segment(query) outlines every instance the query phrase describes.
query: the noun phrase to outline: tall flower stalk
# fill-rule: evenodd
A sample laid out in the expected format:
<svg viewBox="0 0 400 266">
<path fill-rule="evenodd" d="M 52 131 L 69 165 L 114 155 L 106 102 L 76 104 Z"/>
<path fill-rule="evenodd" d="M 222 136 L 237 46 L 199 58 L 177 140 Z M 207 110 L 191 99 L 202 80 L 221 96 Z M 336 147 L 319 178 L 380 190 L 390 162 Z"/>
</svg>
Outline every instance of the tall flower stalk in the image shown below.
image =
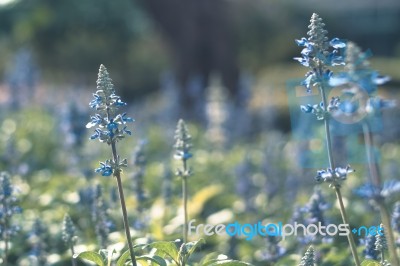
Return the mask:
<svg viewBox="0 0 400 266">
<path fill-rule="evenodd" d="M 77 238 L 76 234 L 75 233 L 76 229 L 74 224 L 72 220 L 68 214 L 65 214 L 62 225 L 62 239 L 68 248 L 69 248 L 72 255 L 72 265 L 75 266 L 77 265 L 75 258 L 73 256 L 75 253 L 74 245 L 75 245 Z"/>
<path fill-rule="evenodd" d="M 380 228 L 381 228 L 380 232 L 381 233 L 376 235 L 375 248 L 380 254 L 381 256 L 380 263 L 383 265 L 385 262 L 385 252 L 388 248 L 387 244 L 386 231 L 383 225 L 384 224 L 380 224 Z M 396 265 L 398 265 L 397 263 Z"/>
<path fill-rule="evenodd" d="M 97 139 L 101 142 L 107 143 L 111 148 L 112 158 L 100 163 L 100 167 L 95 170 L 97 172 L 102 174 L 102 176 L 109 176 L 113 175 L 116 179 L 117 183 L 120 200 L 124 226 L 132 263 L 135 266 L 137 265 L 133 248 L 129 226 L 125 200 L 122 184 L 121 176 L 122 168 L 127 166 L 127 159 L 121 160 L 117 152 L 116 143 L 127 135 L 131 135 L 131 132 L 127 129 L 126 124 L 133 121 L 133 119 L 126 116 L 126 113 L 121 114 L 117 114 L 119 108 L 126 105 L 115 93 L 114 86 L 107 70 L 104 65 L 100 65 L 97 82 L 97 90 L 95 94 L 93 94 L 94 98 L 90 103 L 90 107 L 94 108 L 98 113 L 91 117 L 91 121 L 85 127 L 90 128 L 95 127 L 95 133 L 89 138 L 93 139 Z"/>
<path fill-rule="evenodd" d="M 183 239 L 184 243 L 183 244 L 187 243 L 188 235 L 188 213 L 187 209 L 188 193 L 188 178 L 193 174 L 187 164 L 187 162 L 192 156 L 190 150 L 192 146 L 191 142 L 191 138 L 184 120 L 180 119 L 178 122 L 175 134 L 175 143 L 174 148 L 176 148 L 174 158 L 178 160 L 182 163 L 181 167 L 176 170 L 176 175 L 182 178 L 182 191 L 184 219 L 183 234 Z"/>
<path fill-rule="evenodd" d="M 4 246 L 2 258 L 2 265 L 8 265 L 8 259 L 9 245 L 12 238 L 18 231 L 20 228 L 12 223 L 12 219 L 14 215 L 20 213 L 22 209 L 17 205 L 17 199 L 14 195 L 14 188 L 11 183 L 10 179 L 10 175 L 6 172 L 1 172 L 0 175 L 0 240 L 4 242 Z"/>
<path fill-rule="evenodd" d="M 308 38 L 303 38 L 300 40 L 296 40 L 297 44 L 304 47 L 301 53 L 302 57 L 294 58 L 303 65 L 311 69 L 306 75 L 306 79 L 302 83 L 310 93 L 313 86 L 317 87 L 321 96 L 321 103 L 316 105 L 301 106 L 302 111 L 315 114 L 318 120 L 324 120 L 325 136 L 329 166 L 326 170 L 318 171 L 317 180 L 327 182 L 334 189 L 339 205 L 341 216 L 344 224 L 349 224 L 349 220 L 345 208 L 341 191 L 341 182 L 347 178 L 347 174 L 353 171 L 348 165 L 346 168 L 336 167 L 334 159 L 330 131 L 330 120 L 331 112 L 337 109 L 340 103 L 340 98 L 333 98 L 328 102 L 326 93 L 329 88 L 329 80 L 333 74 L 328 67 L 344 64 L 343 58 L 340 54 L 340 50 L 346 46 L 343 42 L 336 38 L 329 41 L 327 34 L 328 32 L 324 29 L 325 25 L 320 17 L 314 13 L 311 17 L 308 34 Z M 360 265 L 355 243 L 352 235 L 348 233 L 347 237 L 354 261 L 356 265 Z"/>
<path fill-rule="evenodd" d="M 391 222 L 390 213 L 386 205 L 385 198 L 381 192 L 383 188 L 383 181 L 380 174 L 379 163 L 377 165 L 374 150 L 374 144 L 370 116 L 377 112 L 380 112 L 382 108 L 395 106 L 393 101 L 383 100 L 373 95 L 376 91 L 377 85 L 381 85 L 390 78 L 381 76 L 370 67 L 370 63 L 367 59 L 369 55 L 367 52 L 362 52 L 360 48 L 353 42 L 349 42 L 347 45 L 345 60 L 346 64 L 345 68 L 345 72 L 332 79 L 330 83 L 337 86 L 344 84 L 356 84 L 353 99 L 363 98 L 366 103 L 359 108 L 354 116 L 359 116 L 363 118 L 361 121 L 366 151 L 366 156 L 370 174 L 369 179 L 372 195 L 371 199 L 378 206 L 382 222 L 384 226 L 388 245 L 389 254 L 394 265 L 400 265 L 399 259 L 396 252 L 396 247 Z M 350 102 L 345 105 L 355 105 Z"/>
</svg>

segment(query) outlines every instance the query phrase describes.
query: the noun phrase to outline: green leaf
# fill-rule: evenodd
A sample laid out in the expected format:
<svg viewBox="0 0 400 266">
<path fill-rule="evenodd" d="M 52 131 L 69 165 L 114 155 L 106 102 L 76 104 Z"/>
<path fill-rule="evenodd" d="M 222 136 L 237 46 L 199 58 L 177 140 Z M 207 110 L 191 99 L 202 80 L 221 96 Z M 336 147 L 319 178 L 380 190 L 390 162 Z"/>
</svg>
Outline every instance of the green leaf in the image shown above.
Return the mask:
<svg viewBox="0 0 400 266">
<path fill-rule="evenodd" d="M 142 256 L 138 256 L 136 259 L 139 261 L 145 261 L 149 260 L 155 263 L 156 263 L 161 266 L 167 266 L 166 262 L 162 257 L 155 255 L 144 255 Z"/>
<path fill-rule="evenodd" d="M 117 262 L 116 266 L 124 266 L 126 261 L 130 258 L 130 251 L 128 250 L 124 252 L 117 261 Z"/>
<path fill-rule="evenodd" d="M 179 253 L 177 248 L 174 242 L 162 241 L 158 241 L 160 242 L 156 242 L 149 244 L 149 247 L 157 249 L 156 250 L 156 255 L 164 256 L 167 255 L 170 257 L 178 264 L 179 260 Z"/>
<path fill-rule="evenodd" d="M 86 251 L 79 254 L 74 254 L 73 258 L 78 258 L 82 260 L 87 260 L 97 264 L 99 266 L 105 266 L 101 255 L 95 252 L 91 251 Z"/>
<path fill-rule="evenodd" d="M 361 266 L 380 266 L 380 263 L 374 260 L 364 260 L 361 264 Z"/>
<path fill-rule="evenodd" d="M 195 241 L 187 243 L 185 245 L 188 251 L 188 253 L 187 257 L 191 257 L 189 256 L 201 245 L 206 243 L 204 239 L 200 239 L 197 241 Z"/>
<path fill-rule="evenodd" d="M 214 266 L 218 265 L 231 266 L 251 266 L 253 265 L 245 262 L 234 260 L 222 260 L 214 259 L 216 260 L 212 260 L 203 264 L 202 266 Z"/>
</svg>

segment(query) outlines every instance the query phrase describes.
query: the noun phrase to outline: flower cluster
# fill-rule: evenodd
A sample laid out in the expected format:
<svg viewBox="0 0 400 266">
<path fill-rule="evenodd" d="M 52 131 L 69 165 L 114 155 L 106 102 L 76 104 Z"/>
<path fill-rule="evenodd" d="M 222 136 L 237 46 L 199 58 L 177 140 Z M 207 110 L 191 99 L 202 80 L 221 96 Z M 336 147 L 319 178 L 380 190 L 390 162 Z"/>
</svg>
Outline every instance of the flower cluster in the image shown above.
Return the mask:
<svg viewBox="0 0 400 266">
<path fill-rule="evenodd" d="M 99 245 L 104 248 L 108 245 L 108 237 L 110 233 L 115 227 L 114 222 L 110 218 L 108 212 L 108 204 L 104 201 L 102 193 L 102 189 L 100 185 L 98 185 L 92 190 L 94 191 L 92 203 L 92 220 L 95 224 L 95 231 L 99 241 Z"/>
<path fill-rule="evenodd" d="M 6 172 L 1 172 L 0 175 L 0 240 L 5 241 L 9 241 L 12 236 L 19 231 L 19 226 L 13 225 L 11 221 L 12 217 L 16 214 L 22 213 L 22 209 L 17 205 L 17 199 L 14 195 L 14 189 L 10 181 L 10 175 Z"/>
<path fill-rule="evenodd" d="M 119 172 L 122 167 L 127 167 L 127 159 L 124 159 L 121 161 L 119 156 L 118 155 L 116 161 L 112 160 L 107 160 L 104 162 L 100 162 L 100 167 L 95 169 L 96 174 L 97 173 L 101 173 L 102 176 L 110 176 L 117 168 Z"/>
<path fill-rule="evenodd" d="M 316 262 L 315 259 L 315 252 L 313 247 L 311 245 L 307 250 L 305 254 L 302 258 L 300 263 L 299 266 L 314 266 Z"/>
<path fill-rule="evenodd" d="M 91 121 L 85 126 L 88 128 L 95 128 L 94 133 L 89 139 L 99 139 L 100 142 L 104 142 L 110 145 L 115 145 L 116 142 L 122 139 L 127 135 L 131 135 L 131 131 L 127 129 L 126 124 L 134 121 L 132 118 L 128 117 L 126 113 L 116 114 L 120 107 L 126 105 L 115 93 L 114 86 L 107 70 L 104 65 L 100 65 L 97 83 L 97 90 L 95 94 L 93 94 L 94 98 L 90 103 L 90 107 L 96 109 L 98 113 L 91 117 Z M 101 173 L 104 176 L 110 176 L 113 172 L 121 170 L 121 167 L 125 167 L 127 163 L 126 159 L 120 161 L 118 157 L 117 160 L 110 160 L 100 163 L 100 167 L 94 171 Z"/>
<path fill-rule="evenodd" d="M 367 60 L 370 55 L 370 51 L 362 52 L 360 48 L 353 42 L 348 42 L 345 57 L 345 62 L 346 64 L 344 72 L 332 76 L 329 81 L 329 86 L 339 86 L 347 84 L 352 89 L 346 90 L 346 94 L 352 96 L 350 99 L 345 101 L 343 105 L 348 110 L 342 110 L 348 113 L 352 113 L 356 110 L 362 108 L 361 112 L 368 114 L 373 114 L 378 112 L 383 109 L 395 107 L 396 103 L 392 100 L 385 100 L 373 95 L 377 92 L 377 86 L 385 83 L 391 79 L 387 76 L 382 76 L 376 71 L 370 68 L 370 62 Z M 358 104 L 360 100 L 367 102 L 360 106 Z"/>
<path fill-rule="evenodd" d="M 313 105 L 309 104 L 300 106 L 302 112 L 307 113 L 311 113 L 317 116 L 317 120 L 323 120 L 328 113 L 334 111 L 338 110 L 340 107 L 341 102 L 339 97 L 332 97 L 328 105 L 327 111 L 325 110 L 323 102 L 321 102 L 318 104 Z"/>
<path fill-rule="evenodd" d="M 69 246 L 74 245 L 77 239 L 77 237 L 75 234 L 76 229 L 74 224 L 72 220 L 68 214 L 65 214 L 62 225 L 62 239 L 68 247 Z"/>
<path fill-rule="evenodd" d="M 353 83 L 357 84 L 362 87 L 362 89 L 368 92 L 368 94 L 376 91 L 377 85 L 381 85 L 390 80 L 389 76 L 382 76 L 376 71 L 371 69 L 368 59 L 371 55 L 371 51 L 362 52 L 360 48 L 353 42 L 348 42 L 345 53 L 345 71 L 336 75 L 333 75 L 329 81 L 330 86 L 339 86 L 348 83 Z"/>
<path fill-rule="evenodd" d="M 375 249 L 376 235 L 368 235 L 362 240 L 362 244 L 363 242 L 365 249 L 364 247 L 363 253 L 366 259 L 378 260 L 379 254 L 377 250 Z"/>
<path fill-rule="evenodd" d="M 186 167 L 186 161 L 192 157 L 192 152 L 191 154 L 190 150 L 192 146 L 191 142 L 191 138 L 184 120 L 180 119 L 178 122 L 177 127 L 175 133 L 175 141 L 176 141 L 174 146 L 175 150 L 174 158 L 183 162 L 183 169 L 178 169 L 176 175 L 181 176 L 189 176 L 191 175 L 191 171 Z"/>
<path fill-rule="evenodd" d="M 351 173 L 356 171 L 353 169 L 348 165 L 346 168 L 338 167 L 333 170 L 330 168 L 325 169 L 327 170 L 321 170 L 317 171 L 317 176 L 315 177 L 316 181 L 321 182 L 321 181 L 329 183 L 331 187 L 334 186 L 340 186 L 340 182 L 347 179 L 347 174 Z"/>
<path fill-rule="evenodd" d="M 394 180 L 387 180 L 389 181 L 385 181 L 382 188 L 378 187 L 375 185 L 371 183 L 366 183 L 362 185 L 354 190 L 354 193 L 360 197 L 367 199 L 383 199 L 388 198 L 399 193 L 400 191 L 400 181 Z"/>
<path fill-rule="evenodd" d="M 387 242 L 385 234 L 385 230 L 384 229 L 383 224 L 380 224 L 380 226 L 383 230 L 382 229 L 382 234 L 378 234 L 376 235 L 375 248 L 376 250 L 381 252 L 381 253 L 387 250 Z"/>
<path fill-rule="evenodd" d="M 32 265 L 47 265 L 47 259 L 48 253 L 46 252 L 48 248 L 49 238 L 49 234 L 47 226 L 39 219 L 36 219 L 33 224 L 31 231 L 29 233 L 28 241 L 30 242 L 31 248 L 29 255 L 30 260 Z"/>
<path fill-rule="evenodd" d="M 141 209 L 143 203 L 146 199 L 146 194 L 143 187 L 143 178 L 145 173 L 146 165 L 146 156 L 144 152 L 144 148 L 147 142 L 145 140 L 141 140 L 137 145 L 134 150 L 132 158 L 133 160 L 134 172 L 132 175 L 132 180 L 133 190 L 135 191 L 136 199 L 138 203 L 138 208 Z"/>
<path fill-rule="evenodd" d="M 333 38 L 330 42 L 327 36 L 327 31 L 324 29 L 325 25 L 320 17 L 314 13 L 311 18 L 309 28 L 310 30 L 307 32 L 308 38 L 303 38 L 300 40 L 296 40 L 297 45 L 304 47 L 300 54 L 303 56 L 294 58 L 295 60 L 299 61 L 302 65 L 310 68 L 311 70 L 306 74 L 306 78 L 302 83 L 307 89 L 307 91 L 311 91 L 311 87 L 318 83 L 327 83 L 333 73 L 328 68 L 329 66 L 344 65 L 344 59 L 341 54 L 342 50 L 346 45 L 345 43 L 337 38 Z"/>
<path fill-rule="evenodd" d="M 325 200 L 320 189 L 316 189 L 310 199 L 308 203 L 305 207 L 310 216 L 309 221 L 310 225 L 311 223 L 315 224 L 319 222 L 323 225 L 325 225 L 326 224 L 324 216 L 324 211 L 328 209 L 329 205 Z"/>
</svg>

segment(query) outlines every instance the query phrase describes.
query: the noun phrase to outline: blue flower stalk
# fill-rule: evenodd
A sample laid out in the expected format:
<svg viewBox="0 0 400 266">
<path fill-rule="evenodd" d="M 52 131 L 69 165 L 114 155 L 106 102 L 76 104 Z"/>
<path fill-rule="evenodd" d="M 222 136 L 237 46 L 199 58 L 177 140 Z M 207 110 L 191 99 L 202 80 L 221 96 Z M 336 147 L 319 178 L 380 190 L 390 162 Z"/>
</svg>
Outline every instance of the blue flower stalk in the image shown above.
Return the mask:
<svg viewBox="0 0 400 266">
<path fill-rule="evenodd" d="M 31 261 L 31 265 L 47 265 L 47 258 L 48 254 L 46 251 L 48 248 L 49 238 L 49 234 L 46 226 L 40 219 L 36 219 L 33 224 L 31 231 L 30 230 L 28 240 L 31 245 L 31 251 L 29 252 L 29 256 Z"/>
<path fill-rule="evenodd" d="M 183 234 L 183 244 L 187 243 L 188 235 L 188 213 L 187 209 L 188 193 L 187 179 L 192 175 L 192 170 L 188 167 L 187 162 L 192 156 L 190 151 L 192 146 L 191 142 L 191 138 L 184 120 L 180 119 L 178 122 L 175 134 L 175 141 L 176 141 L 174 146 L 175 150 L 174 158 L 182 162 L 182 167 L 177 169 L 176 175 L 182 178 L 182 191 L 184 219 Z"/>
<path fill-rule="evenodd" d="M 313 246 L 310 246 L 307 250 L 305 254 L 302 258 L 300 263 L 299 266 L 314 266 L 315 264 L 315 252 Z"/>
<path fill-rule="evenodd" d="M 376 250 L 380 253 L 381 257 L 380 261 L 381 265 L 383 265 L 388 262 L 385 261 L 385 251 L 388 250 L 386 235 L 383 224 L 380 224 L 381 229 L 382 227 L 381 234 L 376 234 L 375 249 Z"/>
<path fill-rule="evenodd" d="M 330 120 L 331 112 L 337 109 L 340 103 L 340 99 L 334 98 L 328 102 L 326 95 L 329 88 L 329 81 L 332 75 L 330 67 L 344 64 L 344 59 L 341 55 L 341 49 L 347 45 L 336 37 L 329 42 L 325 25 L 320 17 L 314 13 L 311 18 L 308 33 L 307 31 L 308 38 L 303 38 L 295 41 L 298 45 L 304 47 L 301 53 L 302 57 L 294 58 L 304 66 L 311 69 L 307 72 L 305 80 L 302 83 L 310 93 L 314 85 L 319 89 L 322 101 L 319 105 L 300 106 L 303 112 L 316 114 L 318 120 L 323 120 L 324 122 L 326 144 L 329 163 L 329 168 L 318 172 L 316 179 L 327 182 L 334 190 L 339 203 L 340 211 L 344 225 L 349 223 L 348 217 L 346 213 L 341 192 L 341 182 L 346 179 L 348 173 L 353 172 L 350 167 L 343 168 L 339 167 L 336 168 L 334 160 L 330 132 Z M 360 264 L 355 243 L 352 235 L 348 234 L 348 238 L 349 244 L 355 264 L 359 266 Z"/>
<path fill-rule="evenodd" d="M 76 230 L 75 226 L 72 220 L 68 214 L 65 214 L 62 225 L 62 239 L 68 248 L 69 248 L 72 255 L 72 265 L 75 266 L 77 265 L 76 262 L 75 258 L 73 256 L 75 253 L 74 246 L 78 237 L 75 234 Z"/>
<path fill-rule="evenodd" d="M 96 185 L 93 190 L 94 191 L 93 195 L 92 204 L 92 220 L 95 225 L 95 232 L 98 239 L 99 245 L 102 249 L 106 249 L 107 247 L 109 234 L 114 226 L 114 224 L 111 220 L 108 214 L 108 208 L 109 210 L 108 204 L 104 201 L 103 197 L 103 193 L 102 189 L 100 185 Z"/>
<path fill-rule="evenodd" d="M 17 204 L 17 199 L 14 195 L 14 188 L 11 183 L 10 179 L 11 179 L 10 175 L 6 172 L 1 172 L 0 175 L 0 241 L 4 241 L 4 248 L 2 258 L 2 265 L 8 265 L 8 260 L 9 244 L 13 236 L 19 231 L 19 227 L 12 224 L 12 219 L 15 214 L 19 214 L 22 210 Z"/>
<path fill-rule="evenodd" d="M 363 134 L 365 143 L 367 159 L 370 175 L 369 174 L 371 190 L 379 193 L 373 193 L 371 198 L 378 207 L 380 212 L 381 219 L 384 226 L 391 260 L 394 265 L 400 265 L 400 262 L 396 251 L 396 247 L 390 219 L 390 214 L 385 201 L 385 197 L 380 192 L 383 188 L 383 183 L 380 173 L 379 164 L 377 164 L 373 149 L 374 145 L 370 121 L 368 114 L 379 112 L 381 109 L 391 107 L 394 105 L 393 101 L 381 99 L 377 97 L 371 97 L 376 90 L 378 85 L 382 84 L 389 80 L 389 77 L 380 76 L 377 71 L 372 69 L 368 60 L 369 52 L 363 52 L 354 42 L 348 42 L 345 57 L 345 72 L 336 77 L 331 80 L 331 85 L 340 85 L 348 83 L 356 83 L 359 91 L 355 91 L 355 97 L 359 94 L 366 93 L 368 99 L 366 105 L 359 112 L 366 115 L 362 121 Z"/>
<path fill-rule="evenodd" d="M 97 82 L 97 90 L 95 94 L 93 94 L 94 98 L 89 105 L 97 111 L 95 115 L 91 117 L 91 121 L 85 127 L 90 128 L 95 127 L 94 134 L 90 137 L 92 140 L 97 139 L 101 142 L 104 142 L 111 146 L 112 158 L 100 163 L 100 167 L 94 170 L 104 176 L 109 176 L 113 175 L 116 179 L 117 183 L 121 206 L 126 237 L 133 266 L 137 265 L 130 232 L 127 212 L 121 177 L 122 167 L 127 167 L 127 159 L 121 160 L 117 152 L 116 143 L 121 140 L 127 135 L 131 135 L 131 131 L 128 130 L 126 124 L 133 121 L 133 119 L 126 116 L 126 113 L 118 114 L 119 108 L 126 105 L 115 93 L 114 86 L 107 70 L 104 65 L 100 65 Z"/>
</svg>

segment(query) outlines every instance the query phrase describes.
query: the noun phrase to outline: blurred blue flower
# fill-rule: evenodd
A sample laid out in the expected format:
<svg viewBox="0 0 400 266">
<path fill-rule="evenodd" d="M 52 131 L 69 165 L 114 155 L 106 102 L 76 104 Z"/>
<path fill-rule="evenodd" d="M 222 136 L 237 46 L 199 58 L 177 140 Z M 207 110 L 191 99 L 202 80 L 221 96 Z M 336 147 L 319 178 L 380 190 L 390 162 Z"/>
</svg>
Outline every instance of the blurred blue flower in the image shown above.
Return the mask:
<svg viewBox="0 0 400 266">
<path fill-rule="evenodd" d="M 400 191 L 400 181 L 398 180 L 389 180 L 384 182 L 383 187 L 381 191 L 381 195 L 386 198 L 396 195 L 399 195 Z"/>
<path fill-rule="evenodd" d="M 380 188 L 371 183 L 366 183 L 357 188 L 353 190 L 354 193 L 360 197 L 368 199 L 376 199 L 383 198 L 383 199 L 391 197 L 400 193 L 400 181 L 396 180 L 389 180 L 384 182 L 383 186 Z"/>
<path fill-rule="evenodd" d="M 343 72 L 333 76 L 329 81 L 330 86 L 340 86 L 346 84 L 353 83 L 357 84 L 364 90 L 369 94 L 375 92 L 377 88 L 377 85 L 381 85 L 385 83 L 391 79 L 387 76 L 382 76 L 376 71 L 370 68 L 368 59 L 371 55 L 371 51 L 362 52 L 360 48 L 353 42 L 349 42 L 347 45 L 347 48 L 345 52 L 345 72 Z"/>
<path fill-rule="evenodd" d="M 366 183 L 355 189 L 353 191 L 354 194 L 362 198 L 369 199 L 374 199 L 378 197 L 380 197 L 380 189 L 378 188 L 374 185 L 370 183 Z"/>
<path fill-rule="evenodd" d="M 19 230 L 19 226 L 13 224 L 12 219 L 14 215 L 22 212 L 22 208 L 18 206 L 18 201 L 14 194 L 14 188 L 11 183 L 10 179 L 11 179 L 10 175 L 6 172 L 1 172 L 0 175 L 0 241 L 7 241 L 7 242 L 11 241 L 13 235 L 15 235 Z"/>
<path fill-rule="evenodd" d="M 398 203 L 397 201 L 394 207 L 392 215 L 392 219 L 391 224 L 392 222 L 393 229 L 397 231 L 397 233 L 400 233 L 400 200 Z M 400 236 L 399 239 L 400 241 Z"/>
<path fill-rule="evenodd" d="M 396 101 L 394 100 L 386 100 L 376 96 L 377 97 L 372 97 L 368 99 L 366 107 L 366 111 L 369 113 L 374 114 L 372 113 L 377 113 L 383 109 L 385 109 L 394 108 L 396 105 Z"/>
<path fill-rule="evenodd" d="M 330 205 L 326 202 L 325 198 L 324 198 L 320 189 L 315 189 L 309 201 L 305 207 L 305 209 L 309 215 L 308 224 L 316 224 L 319 222 L 323 225 L 327 224 L 325 222 L 324 211 L 328 209 Z"/>
<path fill-rule="evenodd" d="M 93 195 L 92 204 L 92 220 L 95 224 L 95 231 L 101 248 L 106 248 L 108 243 L 108 238 L 111 231 L 115 229 L 115 224 L 111 219 L 108 213 L 109 209 L 107 202 L 103 199 L 102 186 L 98 185 L 92 190 L 94 191 Z"/>
<path fill-rule="evenodd" d="M 361 240 L 361 243 L 364 244 L 365 248 L 364 247 L 363 253 L 366 259 L 378 260 L 379 256 L 379 252 L 375 249 L 376 236 L 370 234 L 365 237 L 365 238 Z"/>
</svg>

